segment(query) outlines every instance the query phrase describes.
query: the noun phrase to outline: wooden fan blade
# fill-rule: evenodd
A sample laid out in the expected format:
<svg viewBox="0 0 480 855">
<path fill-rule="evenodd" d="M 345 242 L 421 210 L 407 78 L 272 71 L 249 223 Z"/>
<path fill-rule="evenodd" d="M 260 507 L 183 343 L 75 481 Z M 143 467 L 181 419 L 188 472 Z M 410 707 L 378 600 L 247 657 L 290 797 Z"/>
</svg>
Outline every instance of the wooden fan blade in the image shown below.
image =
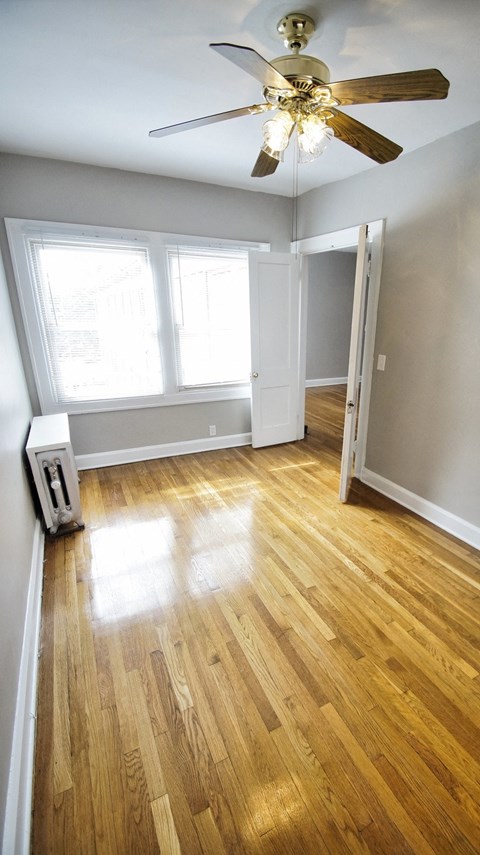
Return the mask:
<svg viewBox="0 0 480 855">
<path fill-rule="evenodd" d="M 296 88 L 266 60 L 252 48 L 225 43 L 215 43 L 210 45 L 214 50 L 238 66 L 259 81 L 265 87 L 270 87 L 283 90 L 293 90 Z"/>
<path fill-rule="evenodd" d="M 327 119 L 327 125 L 332 128 L 337 138 L 379 163 L 386 163 L 397 158 L 403 149 L 398 145 L 352 117 L 330 108 L 333 116 Z"/>
<path fill-rule="evenodd" d="M 267 111 L 274 108 L 268 103 L 257 105 L 253 105 L 225 112 L 215 114 L 153 130 L 149 131 L 149 136 L 154 137 L 162 137 L 211 124 L 247 115 L 253 115 Z"/>
<path fill-rule="evenodd" d="M 279 164 L 279 160 L 271 156 L 262 149 L 259 154 L 252 171 L 251 177 L 264 177 L 274 173 Z"/>
<path fill-rule="evenodd" d="M 437 69 L 421 70 L 368 77 L 331 83 L 329 87 L 334 98 L 342 105 L 353 104 L 406 101 L 443 99 L 447 97 L 450 83 Z"/>
</svg>

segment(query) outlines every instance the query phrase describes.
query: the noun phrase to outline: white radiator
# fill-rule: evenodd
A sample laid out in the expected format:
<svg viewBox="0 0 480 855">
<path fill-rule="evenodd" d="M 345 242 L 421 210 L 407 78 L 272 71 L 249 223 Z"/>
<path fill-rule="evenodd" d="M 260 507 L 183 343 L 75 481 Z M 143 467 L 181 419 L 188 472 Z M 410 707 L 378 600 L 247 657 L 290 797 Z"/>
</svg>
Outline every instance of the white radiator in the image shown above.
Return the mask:
<svg viewBox="0 0 480 855">
<path fill-rule="evenodd" d="M 68 530 L 84 528 L 81 510 L 77 468 L 70 440 L 70 434 L 67 414 L 58 414 L 48 416 L 34 417 L 26 448 L 46 525 L 52 535 L 57 534 L 60 526 L 68 526 Z"/>
</svg>

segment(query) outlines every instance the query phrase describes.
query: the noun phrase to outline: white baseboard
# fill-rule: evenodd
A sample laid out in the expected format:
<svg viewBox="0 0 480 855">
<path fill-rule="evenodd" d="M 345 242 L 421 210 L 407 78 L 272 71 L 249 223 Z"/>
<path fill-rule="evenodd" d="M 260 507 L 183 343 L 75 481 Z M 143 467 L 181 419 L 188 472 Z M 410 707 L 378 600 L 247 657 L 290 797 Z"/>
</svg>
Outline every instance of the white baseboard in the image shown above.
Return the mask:
<svg viewBox="0 0 480 855">
<path fill-rule="evenodd" d="M 342 385 L 347 383 L 347 379 L 346 375 L 345 377 L 338 377 L 317 379 L 313 379 L 305 380 L 305 388 L 315 387 L 337 385 Z"/>
<path fill-rule="evenodd" d="M 480 549 L 480 528 L 442 508 L 377 474 L 365 468 L 361 472 L 361 481 L 384 495 L 400 504 L 477 549 Z"/>
<path fill-rule="evenodd" d="M 34 535 L 31 566 L 20 668 L 6 807 L 2 852 L 14 855 L 27 855 L 30 851 L 30 839 L 33 786 L 38 663 L 38 653 L 40 632 L 43 577 L 44 537 L 39 520 L 37 520 Z"/>
<path fill-rule="evenodd" d="M 99 468 L 161 458 L 241 446 L 250 445 L 252 440 L 251 433 L 233 435 L 210 437 L 174 443 L 170 443 L 82 455 L 77 455 L 75 459 L 79 470 Z"/>
</svg>

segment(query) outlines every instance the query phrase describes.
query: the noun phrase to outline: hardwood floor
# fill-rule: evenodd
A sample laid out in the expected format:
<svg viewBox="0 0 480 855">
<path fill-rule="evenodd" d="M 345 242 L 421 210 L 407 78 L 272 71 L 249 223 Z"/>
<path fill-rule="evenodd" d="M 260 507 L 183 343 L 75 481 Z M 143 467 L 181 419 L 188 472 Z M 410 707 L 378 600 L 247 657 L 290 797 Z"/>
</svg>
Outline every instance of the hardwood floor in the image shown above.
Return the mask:
<svg viewBox="0 0 480 855">
<path fill-rule="evenodd" d="M 272 853 L 385 853 L 389 854 L 480 853 L 480 561 L 476 552 L 358 483 L 348 506 L 337 501 L 344 389 L 309 389 L 307 400 L 308 437 L 303 442 L 255 451 L 248 447 L 82 472 L 81 494 L 87 530 L 46 544 L 33 827 L 33 855 L 77 853 Z"/>
</svg>

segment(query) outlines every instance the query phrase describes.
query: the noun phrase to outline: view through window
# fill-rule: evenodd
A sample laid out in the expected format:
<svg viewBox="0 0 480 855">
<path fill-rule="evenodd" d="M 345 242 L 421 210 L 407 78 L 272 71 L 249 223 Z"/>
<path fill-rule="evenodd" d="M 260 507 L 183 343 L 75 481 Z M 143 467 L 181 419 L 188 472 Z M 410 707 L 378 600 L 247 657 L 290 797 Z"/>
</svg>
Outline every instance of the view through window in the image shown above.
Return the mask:
<svg viewBox="0 0 480 855">
<path fill-rule="evenodd" d="M 248 258 L 246 252 L 236 252 L 202 251 L 197 248 L 178 247 L 168 250 L 169 266 L 174 312 L 176 361 L 178 385 L 182 388 L 202 385 L 244 382 L 248 379 L 250 360 L 248 275 Z"/>
<path fill-rule="evenodd" d="M 43 343 L 46 351 L 56 400 L 63 403 L 79 401 L 161 394 L 163 389 L 159 346 L 157 332 L 158 327 L 152 278 L 147 250 L 142 248 L 110 246 L 99 244 L 30 240 Z"/>
</svg>

